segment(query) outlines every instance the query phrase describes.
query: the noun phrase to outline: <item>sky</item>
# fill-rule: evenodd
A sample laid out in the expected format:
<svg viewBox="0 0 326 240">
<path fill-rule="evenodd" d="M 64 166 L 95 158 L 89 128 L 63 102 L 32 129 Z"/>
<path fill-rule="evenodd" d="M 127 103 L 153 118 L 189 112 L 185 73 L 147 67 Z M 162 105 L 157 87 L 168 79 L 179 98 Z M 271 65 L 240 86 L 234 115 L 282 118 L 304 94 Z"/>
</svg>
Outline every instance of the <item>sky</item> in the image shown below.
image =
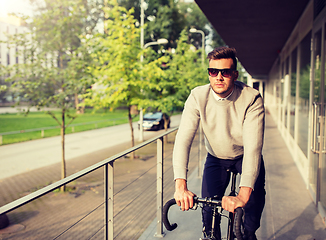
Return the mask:
<svg viewBox="0 0 326 240">
<path fill-rule="evenodd" d="M 22 13 L 26 15 L 31 15 L 32 13 L 32 7 L 29 2 L 29 0 L 0 0 L 0 17 L 6 17 L 8 13 L 13 13 L 11 12 L 18 13 Z"/>
<path fill-rule="evenodd" d="M 32 15 L 32 7 L 30 4 L 29 0 L 0 0 L 0 17 L 6 17 L 8 13 L 13 13 L 11 12 L 18 13 L 22 13 L 25 15 Z M 185 2 L 191 2 L 194 0 L 185 0 Z"/>
<path fill-rule="evenodd" d="M 26 15 L 32 15 L 32 7 L 29 2 L 29 0 L 0 0 L 0 17 L 6 17 L 8 12 L 9 13 L 13 12 L 16 13 L 22 13 Z M 185 0 L 185 2 L 191 2 L 194 0 Z"/>
</svg>

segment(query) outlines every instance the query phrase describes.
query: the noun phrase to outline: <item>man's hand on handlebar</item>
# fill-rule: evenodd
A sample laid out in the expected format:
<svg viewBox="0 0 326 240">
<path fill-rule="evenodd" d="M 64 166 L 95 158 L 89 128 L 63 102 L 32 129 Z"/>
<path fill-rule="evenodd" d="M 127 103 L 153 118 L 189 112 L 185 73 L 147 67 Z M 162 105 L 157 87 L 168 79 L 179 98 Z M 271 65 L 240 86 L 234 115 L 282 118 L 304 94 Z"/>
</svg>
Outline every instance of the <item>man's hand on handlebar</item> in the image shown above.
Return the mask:
<svg viewBox="0 0 326 240">
<path fill-rule="evenodd" d="M 227 211 L 234 213 L 235 209 L 239 207 L 244 207 L 245 205 L 245 203 L 240 199 L 236 196 L 237 197 L 229 196 L 224 196 L 222 199 L 222 208 L 226 210 Z"/>
<path fill-rule="evenodd" d="M 196 195 L 187 189 L 187 183 L 185 179 L 176 179 L 175 182 L 175 192 L 174 197 L 178 206 L 182 208 L 180 209 L 183 211 L 187 211 L 191 208 L 193 207 L 193 197 L 196 196 Z"/>
<path fill-rule="evenodd" d="M 230 212 L 234 213 L 235 209 L 240 207 L 243 208 L 247 203 L 250 197 L 252 190 L 252 188 L 246 187 L 241 187 L 238 195 L 234 197 L 232 196 L 224 196 L 222 199 L 222 208 Z"/>
</svg>

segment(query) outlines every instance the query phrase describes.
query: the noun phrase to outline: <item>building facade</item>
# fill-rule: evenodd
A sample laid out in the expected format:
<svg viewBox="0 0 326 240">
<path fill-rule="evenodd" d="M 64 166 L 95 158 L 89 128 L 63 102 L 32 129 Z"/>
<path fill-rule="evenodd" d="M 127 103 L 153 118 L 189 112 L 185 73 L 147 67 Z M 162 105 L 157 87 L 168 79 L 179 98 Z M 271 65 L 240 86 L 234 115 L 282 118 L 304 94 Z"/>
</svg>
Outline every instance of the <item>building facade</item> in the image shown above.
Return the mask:
<svg viewBox="0 0 326 240">
<path fill-rule="evenodd" d="M 326 0 L 307 0 L 265 1 L 259 2 L 251 0 L 240 2 L 233 4 L 228 1 L 195 0 L 213 26 L 228 45 L 237 48 L 239 60 L 251 76 L 248 80 L 248 84 L 259 90 L 264 98 L 266 109 L 275 121 L 299 170 L 309 192 L 322 218 L 326 223 L 326 88 Z"/>
<path fill-rule="evenodd" d="M 11 65 L 18 64 L 23 62 L 23 56 L 19 56 L 18 51 L 19 51 L 18 47 L 12 46 L 14 45 L 9 44 L 8 39 L 8 35 L 20 34 L 24 33 L 28 31 L 27 27 L 25 27 L 23 22 L 20 18 L 13 16 L 8 15 L 7 17 L 3 18 L 0 17 L 0 65 L 6 67 Z M 12 102 L 15 99 L 9 91 L 0 92 L 0 103 Z M 6 83 L 4 79 L 6 77 L 0 67 L 0 85 L 7 85 L 10 83 Z"/>
<path fill-rule="evenodd" d="M 297 23 L 280 54 L 280 56 L 274 64 L 269 74 L 268 83 L 265 92 L 265 99 L 266 105 L 275 120 L 303 178 L 310 193 L 317 207 L 325 222 L 326 212 L 326 141 L 325 137 L 326 133 L 325 108 L 326 99 L 325 90 L 325 70 L 326 40 L 325 36 L 326 16 L 326 10 L 325 5 L 317 6 L 318 1 L 310 1 L 307 7 Z"/>
</svg>

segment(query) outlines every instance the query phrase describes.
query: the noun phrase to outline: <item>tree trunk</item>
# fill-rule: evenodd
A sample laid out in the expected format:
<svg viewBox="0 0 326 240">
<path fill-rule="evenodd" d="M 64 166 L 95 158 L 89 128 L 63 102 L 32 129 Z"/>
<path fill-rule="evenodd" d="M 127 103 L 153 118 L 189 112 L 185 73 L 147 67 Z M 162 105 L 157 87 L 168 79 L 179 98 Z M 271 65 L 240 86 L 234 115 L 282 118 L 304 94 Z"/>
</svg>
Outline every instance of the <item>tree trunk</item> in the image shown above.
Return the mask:
<svg viewBox="0 0 326 240">
<path fill-rule="evenodd" d="M 132 122 L 131 110 L 131 106 L 128 106 L 128 118 L 131 131 L 131 147 L 134 147 L 134 132 Z M 132 152 L 131 155 L 131 159 L 135 159 L 135 152 Z"/>
<path fill-rule="evenodd" d="M 62 109 L 62 120 L 61 131 L 62 153 L 62 157 L 61 174 L 61 179 L 64 179 L 66 176 L 66 171 L 65 154 L 65 109 Z M 64 192 L 65 190 L 65 185 L 61 187 L 61 191 Z"/>
<path fill-rule="evenodd" d="M 79 114 L 84 114 L 84 111 L 85 107 L 83 106 L 79 106 L 78 107 L 79 103 L 78 93 L 73 94 L 75 95 L 75 105 L 76 113 Z M 84 100 L 81 101 L 84 102 Z"/>
<path fill-rule="evenodd" d="M 75 104 L 75 108 L 78 113 L 79 109 L 78 104 L 79 104 L 78 95 L 76 92 L 74 95 Z"/>
<path fill-rule="evenodd" d="M 84 105 L 80 107 L 79 110 L 80 114 L 84 114 L 85 112 L 85 106 Z M 84 102 L 84 99 L 82 99 L 82 102 Z"/>
<path fill-rule="evenodd" d="M 164 126 L 165 131 L 169 130 L 168 129 L 168 126 L 170 121 L 170 117 L 167 118 L 166 115 L 163 114 Z M 164 143 L 166 143 L 167 145 L 168 141 L 168 135 L 165 135 L 163 139 L 164 139 Z"/>
</svg>

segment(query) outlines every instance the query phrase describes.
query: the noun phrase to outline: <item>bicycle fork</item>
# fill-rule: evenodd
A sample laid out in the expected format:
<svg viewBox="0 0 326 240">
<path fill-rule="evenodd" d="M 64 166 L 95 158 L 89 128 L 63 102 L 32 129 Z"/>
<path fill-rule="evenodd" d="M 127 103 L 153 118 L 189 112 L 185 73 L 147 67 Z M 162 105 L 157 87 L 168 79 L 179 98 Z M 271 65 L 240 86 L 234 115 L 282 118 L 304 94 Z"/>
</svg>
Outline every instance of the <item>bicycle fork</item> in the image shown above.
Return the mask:
<svg viewBox="0 0 326 240">
<path fill-rule="evenodd" d="M 221 231 L 220 227 L 221 217 L 221 213 L 222 209 L 217 207 L 218 206 L 214 206 L 212 209 L 212 225 L 209 237 L 203 239 L 217 240 L 221 240 Z M 220 211 L 218 210 L 221 209 Z"/>
<path fill-rule="evenodd" d="M 221 222 L 221 218 L 222 208 L 219 213 L 219 208 L 217 207 L 213 207 L 212 212 L 212 226 L 209 240 L 210 239 L 216 240 L 220 240 L 221 238 L 221 230 L 220 226 Z M 227 240 L 234 240 L 233 226 L 234 224 L 234 214 L 231 212 L 229 212 L 229 222 L 227 232 Z M 231 190 L 229 196 L 236 196 L 236 190 L 235 192 L 236 186 L 236 175 L 238 174 L 232 171 L 231 182 Z"/>
</svg>

